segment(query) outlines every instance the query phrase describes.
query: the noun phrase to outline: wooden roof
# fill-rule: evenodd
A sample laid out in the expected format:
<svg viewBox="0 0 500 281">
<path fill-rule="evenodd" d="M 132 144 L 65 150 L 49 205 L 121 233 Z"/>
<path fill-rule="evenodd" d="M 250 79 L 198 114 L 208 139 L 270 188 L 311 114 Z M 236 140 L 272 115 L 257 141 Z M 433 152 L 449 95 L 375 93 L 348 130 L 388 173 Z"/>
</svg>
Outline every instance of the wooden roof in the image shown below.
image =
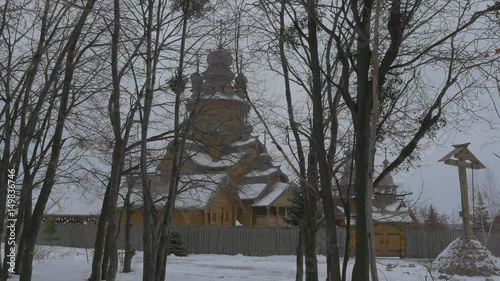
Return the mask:
<svg viewBox="0 0 500 281">
<path fill-rule="evenodd" d="M 456 166 L 463 166 L 467 168 L 476 169 L 482 169 L 486 168 L 472 153 L 468 148 L 469 143 L 465 143 L 463 144 L 459 144 L 453 145 L 454 149 L 449 153 L 439 160 L 437 162 L 443 162 L 446 164 Z"/>
</svg>

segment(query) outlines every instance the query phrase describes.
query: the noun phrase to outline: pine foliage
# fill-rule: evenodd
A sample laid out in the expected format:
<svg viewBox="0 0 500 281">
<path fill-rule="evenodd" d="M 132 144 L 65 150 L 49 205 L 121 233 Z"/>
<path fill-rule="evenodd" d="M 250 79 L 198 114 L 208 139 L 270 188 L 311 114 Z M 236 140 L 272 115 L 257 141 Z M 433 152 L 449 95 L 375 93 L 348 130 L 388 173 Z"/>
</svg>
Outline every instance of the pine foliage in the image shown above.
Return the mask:
<svg viewBox="0 0 500 281">
<path fill-rule="evenodd" d="M 292 193 L 291 204 L 288 208 L 287 215 L 284 219 L 286 223 L 292 226 L 299 226 L 303 218 L 305 210 L 305 201 L 303 192 L 298 184 L 292 182 Z"/>
<path fill-rule="evenodd" d="M 42 239 L 49 242 L 57 241 L 59 238 L 57 228 L 57 224 L 55 220 L 56 219 L 50 218 L 45 221 L 45 225 L 43 229 L 43 232 L 45 235 L 46 236 Z"/>
<path fill-rule="evenodd" d="M 440 228 L 444 228 L 446 227 L 446 223 L 440 215 L 433 206 L 432 204 L 431 204 L 427 212 L 424 223 L 427 228 L 433 229 Z"/>
<path fill-rule="evenodd" d="M 176 256 L 180 256 L 182 257 L 187 256 L 187 251 L 184 242 L 180 233 L 176 231 L 171 231 L 169 241 L 168 252 L 169 254 L 173 254 Z"/>
</svg>

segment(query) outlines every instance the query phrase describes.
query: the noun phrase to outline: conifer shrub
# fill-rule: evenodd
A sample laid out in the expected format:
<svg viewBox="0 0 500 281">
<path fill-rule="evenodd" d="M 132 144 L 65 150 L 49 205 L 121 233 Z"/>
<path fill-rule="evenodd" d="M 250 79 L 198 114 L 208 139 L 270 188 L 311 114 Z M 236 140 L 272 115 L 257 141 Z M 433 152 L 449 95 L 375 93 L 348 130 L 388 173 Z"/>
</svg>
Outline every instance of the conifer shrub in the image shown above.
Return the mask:
<svg viewBox="0 0 500 281">
<path fill-rule="evenodd" d="M 169 241 L 168 252 L 169 254 L 173 254 L 176 256 L 180 256 L 182 257 L 187 256 L 187 250 L 184 244 L 184 242 L 181 234 L 177 231 L 171 231 Z"/>
</svg>

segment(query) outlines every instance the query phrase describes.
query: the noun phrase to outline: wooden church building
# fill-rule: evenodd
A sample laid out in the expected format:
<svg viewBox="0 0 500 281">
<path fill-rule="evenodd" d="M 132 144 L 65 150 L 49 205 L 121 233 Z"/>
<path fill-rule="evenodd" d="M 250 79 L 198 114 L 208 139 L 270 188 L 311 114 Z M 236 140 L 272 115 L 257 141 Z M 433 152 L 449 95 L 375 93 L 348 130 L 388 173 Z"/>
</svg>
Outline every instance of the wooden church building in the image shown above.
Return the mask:
<svg viewBox="0 0 500 281">
<path fill-rule="evenodd" d="M 285 225 L 284 220 L 292 193 L 288 183 L 288 177 L 281 171 L 279 166 L 274 166 L 265 146 L 257 138 L 252 136 L 253 127 L 248 122 L 250 106 L 246 100 L 246 86 L 247 80 L 241 72 L 236 77 L 231 69 L 233 59 L 230 52 L 220 47 L 208 54 L 207 61 L 208 67 L 203 73 L 199 73 L 199 66 L 195 73 L 191 75 L 192 94 L 186 105 L 192 117 L 188 135 L 183 146 L 181 174 L 173 217 L 173 225 L 193 225 L 240 226 L 252 227 Z M 173 156 L 172 144 L 169 144 L 164 158 L 157 168 L 157 176 L 152 177 L 152 187 L 158 198 L 166 198 Z M 142 210 L 138 207 L 132 216 L 132 224 L 142 224 Z M 140 186 L 135 186 L 137 201 L 141 201 Z"/>
</svg>

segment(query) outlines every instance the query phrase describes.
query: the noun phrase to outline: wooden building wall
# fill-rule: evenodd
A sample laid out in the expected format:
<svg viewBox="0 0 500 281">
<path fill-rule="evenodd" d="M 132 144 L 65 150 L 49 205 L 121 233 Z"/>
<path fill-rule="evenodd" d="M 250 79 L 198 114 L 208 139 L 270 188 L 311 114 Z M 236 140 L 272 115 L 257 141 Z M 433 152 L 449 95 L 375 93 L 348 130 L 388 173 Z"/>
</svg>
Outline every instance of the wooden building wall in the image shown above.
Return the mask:
<svg viewBox="0 0 500 281">
<path fill-rule="evenodd" d="M 290 201 L 292 196 L 292 192 L 290 189 L 290 187 L 286 187 L 288 188 L 276 199 L 272 205 L 273 206 L 287 207 L 291 205 Z"/>
<path fill-rule="evenodd" d="M 235 226 L 236 215 L 239 205 L 234 199 L 234 195 L 229 192 L 220 191 L 216 194 L 210 203 L 210 208 L 206 210 L 202 209 L 180 209 L 174 210 L 172 221 L 173 225 L 208 225 L 231 226 Z M 131 223 L 134 225 L 138 225 L 143 224 L 143 209 L 138 209 L 132 214 Z M 120 208 L 117 212 L 117 216 L 121 218 L 121 222 L 125 223 L 125 214 L 121 215 L 122 210 Z"/>
<path fill-rule="evenodd" d="M 252 206 L 252 200 L 245 200 L 245 202 L 243 202 L 244 206 L 244 208 L 237 211 L 237 215 L 236 220 L 237 220 L 244 226 L 249 227 L 253 227 L 253 210 L 251 204 Z"/>
<path fill-rule="evenodd" d="M 204 223 L 204 211 L 202 210 L 175 210 L 174 213 L 172 220 L 173 225 L 203 225 Z"/>
<path fill-rule="evenodd" d="M 174 225 L 204 225 L 204 212 L 201 210 L 175 210 L 173 216 L 172 221 Z M 143 209 L 138 209 L 132 214 L 131 221 L 131 225 L 143 225 Z M 125 223 L 125 217 L 123 214 L 121 217 L 121 223 Z M 120 217 L 121 209 L 117 210 L 118 215 Z"/>
<path fill-rule="evenodd" d="M 216 225 L 235 226 L 236 214 L 238 206 L 234 197 L 237 196 L 229 192 L 221 191 L 216 194 L 210 203 L 210 207 L 206 215 L 206 224 L 211 225 Z"/>
</svg>

